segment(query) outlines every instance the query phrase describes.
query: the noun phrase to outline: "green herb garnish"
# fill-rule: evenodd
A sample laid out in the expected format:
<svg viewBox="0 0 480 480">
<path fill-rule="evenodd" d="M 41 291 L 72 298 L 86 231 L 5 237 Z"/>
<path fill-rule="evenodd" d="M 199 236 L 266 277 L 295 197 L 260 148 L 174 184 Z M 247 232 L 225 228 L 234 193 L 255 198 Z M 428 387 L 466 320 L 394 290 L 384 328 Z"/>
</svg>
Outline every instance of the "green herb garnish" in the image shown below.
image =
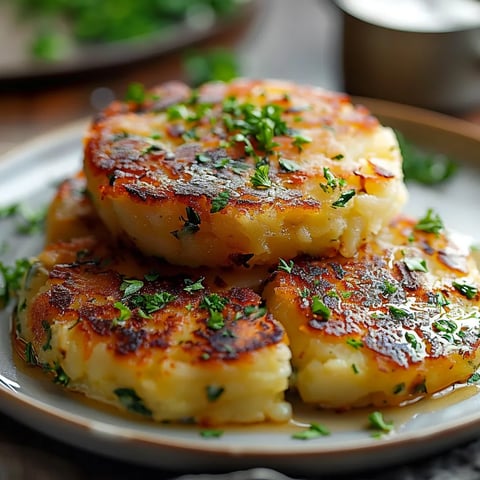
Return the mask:
<svg viewBox="0 0 480 480">
<path fill-rule="evenodd" d="M 152 411 L 147 407 L 146 407 L 143 401 L 137 394 L 134 389 L 128 388 L 117 388 L 113 392 L 118 398 L 122 406 L 131 412 L 147 416 L 152 416 Z"/>
<path fill-rule="evenodd" d="M 224 387 L 220 386 L 213 385 L 209 385 L 207 386 L 206 387 L 206 392 L 207 398 L 209 402 L 213 402 L 219 399 L 220 396 L 224 393 L 225 389 Z"/>
<path fill-rule="evenodd" d="M 251 177 L 251 182 L 253 186 L 258 189 L 266 189 L 271 187 L 272 183 L 269 177 L 269 164 L 261 164 L 256 167 L 254 174 Z"/>
<path fill-rule="evenodd" d="M 224 433 L 224 431 L 219 429 L 208 429 L 204 430 L 201 430 L 199 433 L 201 437 L 206 438 L 217 438 L 221 437 Z"/>
<path fill-rule="evenodd" d="M 172 231 L 171 234 L 178 239 L 182 238 L 183 236 L 193 234 L 200 230 L 201 219 L 198 213 L 191 207 L 187 205 L 186 210 L 186 218 L 180 216 L 180 220 L 184 222 L 183 227 L 179 230 Z"/>
<path fill-rule="evenodd" d="M 228 203 L 230 198 L 230 194 L 229 191 L 225 190 L 225 191 L 221 192 L 215 197 L 212 200 L 211 206 L 210 213 L 216 213 L 222 210 L 226 207 Z"/>
<path fill-rule="evenodd" d="M 411 271 L 428 272 L 428 268 L 426 262 L 426 260 L 418 257 L 408 257 L 404 259 L 404 262 L 410 272 Z"/>
<path fill-rule="evenodd" d="M 370 427 L 375 429 L 383 433 L 387 433 L 393 430 L 394 426 L 393 421 L 385 421 L 382 412 L 376 411 L 369 414 L 368 418 L 370 425 Z"/>
<path fill-rule="evenodd" d="M 330 435 L 330 431 L 324 426 L 318 423 L 312 423 L 308 428 L 299 432 L 294 433 L 292 436 L 293 439 L 304 440 L 309 440 L 321 437 Z"/>
<path fill-rule="evenodd" d="M 346 344 L 353 347 L 354 349 L 358 349 L 363 347 L 364 346 L 363 341 L 352 338 L 350 338 L 346 340 Z"/>
<path fill-rule="evenodd" d="M 329 307 L 323 303 L 323 301 L 316 295 L 312 297 L 312 301 L 311 308 L 313 314 L 319 315 L 322 319 L 327 320 L 329 319 L 331 315 L 331 311 Z"/>
<path fill-rule="evenodd" d="M 279 265 L 278 263 L 277 269 L 282 271 L 282 270 L 291 275 L 294 264 L 293 260 L 290 260 L 290 262 L 288 264 L 284 259 L 280 258 L 279 261 Z"/>
<path fill-rule="evenodd" d="M 303 150 L 303 146 L 312 142 L 312 140 L 310 137 L 298 134 L 297 135 L 293 135 L 293 139 L 292 144 L 293 146 L 297 147 L 300 152 Z"/>
<path fill-rule="evenodd" d="M 295 162 L 291 160 L 281 157 L 278 160 L 280 166 L 284 171 L 289 172 L 295 172 L 300 170 L 300 166 Z"/>
<path fill-rule="evenodd" d="M 445 155 L 436 153 L 429 153 L 405 140 L 404 136 L 397 131 L 396 133 L 403 159 L 403 170 L 405 179 L 416 181 L 423 184 L 432 185 L 440 183 L 452 177 L 457 172 L 457 166 L 455 162 Z"/>
<path fill-rule="evenodd" d="M 444 229 L 444 225 L 442 220 L 439 215 L 434 212 L 433 209 L 428 209 L 426 215 L 418 221 L 414 228 L 417 230 L 424 231 L 428 233 L 434 233 L 437 235 Z"/>
<path fill-rule="evenodd" d="M 203 290 L 205 288 L 202 283 L 204 281 L 204 277 L 201 277 L 201 278 L 194 282 L 192 280 L 188 279 L 184 279 L 184 282 L 185 286 L 183 290 L 189 293 L 191 293 L 195 291 Z"/>
<path fill-rule="evenodd" d="M 338 199 L 334 202 L 332 203 L 332 207 L 335 208 L 340 208 L 345 207 L 346 204 L 356 195 L 356 191 L 353 189 L 347 191 L 342 193 Z"/>
<path fill-rule="evenodd" d="M 477 295 L 478 291 L 477 287 L 473 285 L 465 283 L 455 282 L 455 280 L 452 284 L 453 286 L 457 291 L 468 299 L 472 299 Z"/>
</svg>

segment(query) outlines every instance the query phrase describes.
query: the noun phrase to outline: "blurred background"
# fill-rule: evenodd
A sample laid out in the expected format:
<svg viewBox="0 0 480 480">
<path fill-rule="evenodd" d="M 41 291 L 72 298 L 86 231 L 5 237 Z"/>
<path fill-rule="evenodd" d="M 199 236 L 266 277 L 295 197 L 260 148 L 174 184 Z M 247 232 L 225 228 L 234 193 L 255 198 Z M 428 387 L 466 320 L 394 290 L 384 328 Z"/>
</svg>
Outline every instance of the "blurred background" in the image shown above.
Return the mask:
<svg viewBox="0 0 480 480">
<path fill-rule="evenodd" d="M 245 76 L 287 78 L 357 95 L 382 98 L 445 112 L 480 123 L 480 0 L 368 0 L 175 0 L 0 0 L 0 153 L 38 134 L 69 122 L 92 114 L 116 97 L 122 98 L 129 83 L 140 82 L 148 86 L 166 80 L 181 79 L 195 85 L 209 79 L 227 79 L 238 74 Z"/>
</svg>

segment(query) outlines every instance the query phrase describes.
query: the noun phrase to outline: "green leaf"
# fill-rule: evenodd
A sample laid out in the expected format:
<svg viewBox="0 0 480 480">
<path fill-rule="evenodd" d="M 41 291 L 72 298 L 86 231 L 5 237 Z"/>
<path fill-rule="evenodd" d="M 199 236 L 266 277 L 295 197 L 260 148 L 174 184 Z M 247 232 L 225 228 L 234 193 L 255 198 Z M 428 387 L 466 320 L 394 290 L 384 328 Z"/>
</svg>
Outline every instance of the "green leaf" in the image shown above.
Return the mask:
<svg viewBox="0 0 480 480">
<path fill-rule="evenodd" d="M 437 235 L 444 229 L 444 225 L 442 220 L 439 215 L 434 212 L 433 209 L 428 209 L 426 215 L 418 221 L 414 228 L 415 230 L 424 231 L 428 233 L 434 233 Z"/>
<path fill-rule="evenodd" d="M 348 202 L 356 195 L 356 191 L 353 189 L 347 191 L 342 193 L 338 199 L 336 201 L 332 203 L 332 207 L 335 208 L 341 208 L 345 207 Z"/>
<path fill-rule="evenodd" d="M 462 282 L 462 283 L 454 281 L 452 284 L 455 289 L 464 296 L 468 299 L 473 299 L 477 295 L 478 291 L 477 287 L 473 285 L 465 283 Z"/>
<path fill-rule="evenodd" d="M 202 277 L 195 282 L 189 279 L 184 279 L 184 282 L 185 286 L 183 290 L 189 293 L 191 293 L 195 291 L 203 290 L 205 288 L 202 283 L 204 281 L 204 277 Z"/>
<path fill-rule="evenodd" d="M 303 146 L 312 142 L 312 139 L 309 137 L 304 135 L 296 134 L 298 135 L 293 135 L 293 139 L 292 144 L 293 146 L 297 147 L 300 152 L 303 150 Z"/>
<path fill-rule="evenodd" d="M 132 313 L 129 307 L 123 304 L 123 303 L 119 301 L 114 303 L 114 307 L 120 311 L 120 312 L 119 316 L 112 321 L 112 325 L 115 326 L 121 325 L 131 318 Z"/>
<path fill-rule="evenodd" d="M 363 347 L 364 346 L 363 341 L 352 338 L 350 338 L 346 340 L 346 344 L 353 347 L 354 349 L 358 349 Z"/>
<path fill-rule="evenodd" d="M 125 97 L 125 101 L 132 102 L 140 104 L 145 101 L 146 95 L 145 88 L 143 84 L 137 82 L 133 82 L 128 85 L 127 90 Z"/>
<path fill-rule="evenodd" d="M 410 272 L 411 271 L 428 272 L 428 268 L 426 262 L 426 260 L 419 257 L 408 257 L 404 259 L 404 262 Z"/>
<path fill-rule="evenodd" d="M 124 298 L 128 297 L 136 293 L 142 289 L 145 283 L 141 280 L 135 279 L 124 279 L 121 284 L 120 287 L 120 291 L 124 293 Z"/>
<path fill-rule="evenodd" d="M 143 401 L 136 393 L 134 389 L 128 388 L 118 388 L 114 390 L 114 393 L 118 398 L 123 407 L 129 411 L 135 413 L 147 416 L 152 416 L 152 411 L 147 407 L 146 407 Z"/>
<path fill-rule="evenodd" d="M 208 429 L 204 430 L 201 430 L 199 433 L 201 437 L 206 438 L 217 438 L 221 437 L 224 433 L 224 431 L 219 429 Z"/>
<path fill-rule="evenodd" d="M 327 320 L 329 319 L 331 315 L 331 311 L 329 307 L 325 305 L 321 299 L 316 295 L 312 297 L 312 302 L 311 307 L 312 313 L 318 315 L 323 318 L 321 319 Z"/>
<path fill-rule="evenodd" d="M 186 210 L 186 218 L 180 216 L 180 220 L 184 222 L 183 226 L 180 230 L 172 231 L 172 235 L 179 239 L 187 235 L 193 234 L 199 231 L 201 222 L 201 219 L 198 213 L 191 207 L 187 205 Z"/>
<path fill-rule="evenodd" d="M 224 209 L 227 205 L 229 201 L 230 197 L 230 195 L 229 191 L 225 190 L 212 199 L 210 213 L 216 213 Z"/>
<path fill-rule="evenodd" d="M 294 264 L 293 260 L 290 260 L 290 262 L 288 264 L 284 259 L 280 258 L 279 261 L 279 265 L 278 263 L 277 269 L 282 271 L 282 270 L 289 274 L 291 274 L 294 266 Z"/>
<path fill-rule="evenodd" d="M 374 411 L 368 415 L 368 419 L 370 423 L 371 428 L 379 430 L 383 432 L 390 432 L 394 427 L 393 421 L 388 422 L 384 420 L 382 413 L 378 411 Z"/>
<path fill-rule="evenodd" d="M 209 402 L 214 402 L 219 399 L 222 394 L 224 393 L 225 389 L 224 387 L 220 386 L 213 385 L 209 385 L 207 386 L 206 387 L 206 392 L 207 398 Z"/>
<path fill-rule="evenodd" d="M 324 426 L 318 423 L 312 423 L 308 428 L 299 432 L 294 433 L 292 436 L 293 439 L 304 440 L 309 440 L 321 437 L 330 435 L 330 431 Z"/>
<path fill-rule="evenodd" d="M 455 175 L 458 169 L 456 162 L 451 159 L 447 156 L 440 153 L 430 153 L 422 149 L 407 141 L 401 133 L 397 131 L 396 133 L 403 159 L 403 168 L 405 180 L 411 180 L 428 185 L 434 185 L 443 182 Z"/>
<path fill-rule="evenodd" d="M 295 172 L 300 170 L 301 168 L 295 161 L 280 157 L 278 161 L 280 166 L 284 171 L 289 172 Z"/>
<path fill-rule="evenodd" d="M 254 188 L 261 189 L 266 189 L 272 186 L 272 183 L 269 177 L 269 164 L 261 164 L 256 167 L 255 171 L 250 180 Z"/>
</svg>

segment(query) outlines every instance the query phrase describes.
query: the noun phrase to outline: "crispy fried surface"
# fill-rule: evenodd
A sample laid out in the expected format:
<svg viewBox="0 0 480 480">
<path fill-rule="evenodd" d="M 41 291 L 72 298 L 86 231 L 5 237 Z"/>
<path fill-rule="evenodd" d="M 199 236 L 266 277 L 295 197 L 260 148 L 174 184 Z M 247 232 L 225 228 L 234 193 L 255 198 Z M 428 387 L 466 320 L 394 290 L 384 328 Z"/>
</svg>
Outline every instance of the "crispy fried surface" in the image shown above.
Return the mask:
<svg viewBox="0 0 480 480">
<path fill-rule="evenodd" d="M 368 243 L 350 260 L 340 257 L 318 260 L 297 260 L 274 274 L 264 292 L 268 308 L 285 327 L 290 339 L 297 387 L 304 401 L 327 407 L 346 408 L 365 405 L 396 405 L 440 390 L 456 382 L 463 382 L 477 369 L 480 359 L 478 351 L 479 342 L 480 298 L 477 291 L 480 279 L 478 270 L 468 248 L 444 233 L 438 234 L 418 230 L 413 220 L 403 218 L 396 221 L 375 240 Z"/>
<path fill-rule="evenodd" d="M 85 139 L 85 169 L 91 194 L 103 220 L 116 236 L 126 237 L 146 254 L 160 256 L 172 263 L 195 266 L 231 265 L 248 256 L 251 264 L 276 262 L 279 257 L 292 257 L 300 253 L 315 255 L 338 252 L 350 257 L 365 239 L 377 232 L 399 211 L 405 200 L 399 149 L 392 131 L 383 127 L 362 107 L 353 107 L 347 96 L 285 82 L 238 80 L 230 84 L 207 84 L 196 94 L 182 84 L 166 84 L 155 89 L 141 102 L 112 103 L 93 123 Z"/>
<path fill-rule="evenodd" d="M 188 419 L 205 425 L 229 422 L 246 423 L 268 420 L 285 422 L 290 416 L 290 406 L 283 399 L 290 372 L 290 354 L 284 329 L 263 307 L 260 296 L 251 289 L 240 286 L 250 281 L 241 278 L 235 285 L 231 284 L 231 272 L 224 270 L 200 273 L 191 269 L 170 267 L 158 260 L 142 256 L 108 242 L 105 236 L 95 236 L 92 232 L 101 231 L 85 198 L 76 194 L 83 181 L 80 177 L 63 184 L 50 208 L 48 229 L 53 240 L 39 256 L 26 278 L 17 319 L 17 330 L 27 347 L 28 357 L 53 372 L 55 380 L 90 396 L 160 420 L 184 421 Z M 67 238 L 76 214 L 78 219 L 72 231 L 83 233 L 82 225 L 93 227 L 89 236 Z"/>
</svg>

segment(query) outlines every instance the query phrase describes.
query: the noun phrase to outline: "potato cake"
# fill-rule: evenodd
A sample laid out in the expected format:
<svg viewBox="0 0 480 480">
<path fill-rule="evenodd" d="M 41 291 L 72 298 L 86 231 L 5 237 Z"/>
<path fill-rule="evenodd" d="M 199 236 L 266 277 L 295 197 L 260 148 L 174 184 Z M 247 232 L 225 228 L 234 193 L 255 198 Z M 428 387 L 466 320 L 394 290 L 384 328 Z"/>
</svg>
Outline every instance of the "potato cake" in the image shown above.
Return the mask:
<svg viewBox="0 0 480 480">
<path fill-rule="evenodd" d="M 194 91 L 180 83 L 167 83 L 126 101 L 115 101 L 95 118 L 85 137 L 84 164 L 89 191 L 101 217 L 110 230 L 122 241 L 134 245 L 145 254 L 162 257 L 170 263 L 192 266 L 219 266 L 245 264 L 275 264 L 279 257 L 291 258 L 299 254 L 352 256 L 361 244 L 386 225 L 403 206 L 406 198 L 401 157 L 395 135 L 391 129 L 384 127 L 362 106 L 354 106 L 346 95 L 283 81 L 238 79 L 230 83 L 209 83 Z"/>
<path fill-rule="evenodd" d="M 192 269 L 168 267 L 158 259 L 143 257 L 132 251 L 113 246 L 101 232 L 101 225 L 95 225 L 93 213 L 86 197 L 81 195 L 82 181 L 81 176 L 62 185 L 50 209 L 47 230 L 52 241 L 37 258 L 26 277 L 17 312 L 16 326 L 19 337 L 24 343 L 26 360 L 51 372 L 56 382 L 83 392 L 88 396 L 161 421 L 191 421 L 204 425 L 288 420 L 292 408 L 283 398 L 291 371 L 290 354 L 284 329 L 266 310 L 259 295 L 249 288 L 229 284 L 227 271 L 208 272 L 201 276 Z M 88 224 L 90 235 L 68 238 L 70 232 L 84 235 Z"/>
<path fill-rule="evenodd" d="M 480 298 L 478 292 L 480 276 L 469 248 L 444 231 L 439 216 L 430 210 L 419 222 L 404 218 L 397 219 L 375 239 L 364 245 L 354 257 L 347 259 L 340 256 L 326 259 L 298 259 L 290 262 L 282 261 L 264 291 L 268 309 L 285 326 L 290 341 L 295 385 L 303 401 L 324 407 L 343 408 L 371 405 L 398 405 L 439 391 L 457 382 L 464 382 L 475 372 L 480 362 L 479 343 Z"/>
</svg>

